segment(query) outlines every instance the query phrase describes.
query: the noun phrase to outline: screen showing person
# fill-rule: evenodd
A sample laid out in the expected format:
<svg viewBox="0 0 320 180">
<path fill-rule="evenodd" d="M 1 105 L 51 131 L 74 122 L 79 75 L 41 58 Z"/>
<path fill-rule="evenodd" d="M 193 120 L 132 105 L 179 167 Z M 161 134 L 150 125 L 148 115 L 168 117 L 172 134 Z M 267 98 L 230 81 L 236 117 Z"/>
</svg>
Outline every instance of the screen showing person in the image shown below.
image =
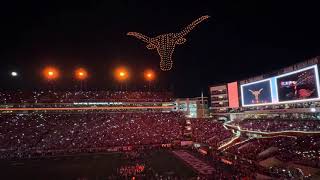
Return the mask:
<svg viewBox="0 0 320 180">
<path fill-rule="evenodd" d="M 318 94 L 316 78 L 316 74 L 315 68 L 311 68 L 306 70 L 288 74 L 288 75 L 281 76 L 276 78 L 277 82 L 278 92 L 278 96 L 279 102 L 297 100 L 309 99 L 318 98 Z"/>
<path fill-rule="evenodd" d="M 266 79 L 268 80 L 265 80 L 248 84 L 243 85 L 241 86 L 242 100 L 242 105 L 248 105 L 265 104 L 272 103 L 271 86 L 270 79 Z"/>
</svg>

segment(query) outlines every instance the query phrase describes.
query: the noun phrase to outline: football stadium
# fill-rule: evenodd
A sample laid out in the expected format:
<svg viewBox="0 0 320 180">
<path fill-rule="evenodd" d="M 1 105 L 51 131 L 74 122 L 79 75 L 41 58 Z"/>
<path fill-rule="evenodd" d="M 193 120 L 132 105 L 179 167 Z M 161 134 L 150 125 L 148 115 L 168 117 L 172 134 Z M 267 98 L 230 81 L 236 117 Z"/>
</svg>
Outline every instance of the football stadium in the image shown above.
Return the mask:
<svg viewBox="0 0 320 180">
<path fill-rule="evenodd" d="M 33 179 L 73 179 L 100 178 L 115 179 L 120 177 L 144 179 L 163 178 L 212 178 L 216 179 L 243 178 L 261 179 L 284 178 L 319 178 L 320 158 L 319 74 L 318 65 L 320 58 L 317 57 L 276 71 L 247 79 L 209 87 L 211 96 L 211 105 L 208 112 L 208 101 L 204 97 L 181 99 L 175 98 L 171 92 L 143 91 L 57 91 L 53 90 L 31 91 L 4 91 L 0 93 L 1 106 L 0 111 L 1 145 L 0 152 L 2 175 L 13 178 L 36 177 Z"/>
<path fill-rule="evenodd" d="M 19 1 L 2 1 L 0 8 L 1 31 L 0 38 L 0 180 L 22 179 L 43 180 L 205 180 L 315 180 L 320 179 L 320 89 L 319 6 L 306 3 L 259 1 L 185 1 L 181 2 L 169 0 L 147 1 L 122 0 L 114 1 Z"/>
</svg>

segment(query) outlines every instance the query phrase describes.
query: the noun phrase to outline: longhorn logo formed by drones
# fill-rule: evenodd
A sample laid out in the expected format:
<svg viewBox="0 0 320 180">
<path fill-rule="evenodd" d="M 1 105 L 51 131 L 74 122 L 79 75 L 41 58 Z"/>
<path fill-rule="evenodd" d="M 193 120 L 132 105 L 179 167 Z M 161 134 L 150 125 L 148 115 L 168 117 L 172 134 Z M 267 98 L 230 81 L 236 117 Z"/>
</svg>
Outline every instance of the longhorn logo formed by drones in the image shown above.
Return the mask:
<svg viewBox="0 0 320 180">
<path fill-rule="evenodd" d="M 180 32 L 178 33 L 171 33 L 159 35 L 155 37 L 151 38 L 140 33 L 134 32 L 128 32 L 127 35 L 136 37 L 137 38 L 148 44 L 146 47 L 151 50 L 152 49 L 156 49 L 158 53 L 160 56 L 160 69 L 164 71 L 169 71 L 172 67 L 173 64 L 172 57 L 173 52 L 176 45 L 178 45 L 182 44 L 186 42 L 186 40 L 185 36 L 192 30 L 200 23 L 205 20 L 209 18 L 210 17 L 206 15 L 201 17 L 194 21 Z"/>
</svg>

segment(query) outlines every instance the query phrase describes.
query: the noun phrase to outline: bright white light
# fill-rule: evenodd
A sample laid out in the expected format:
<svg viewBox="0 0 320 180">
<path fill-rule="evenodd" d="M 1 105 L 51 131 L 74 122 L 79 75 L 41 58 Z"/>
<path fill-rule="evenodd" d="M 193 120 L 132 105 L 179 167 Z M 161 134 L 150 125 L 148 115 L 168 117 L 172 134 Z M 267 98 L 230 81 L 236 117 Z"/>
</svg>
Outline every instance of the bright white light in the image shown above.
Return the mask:
<svg viewBox="0 0 320 180">
<path fill-rule="evenodd" d="M 15 77 L 18 76 L 18 73 L 14 71 L 12 73 L 11 71 L 11 76 Z"/>
<path fill-rule="evenodd" d="M 316 108 L 310 108 L 311 113 L 312 112 L 316 112 Z"/>
</svg>

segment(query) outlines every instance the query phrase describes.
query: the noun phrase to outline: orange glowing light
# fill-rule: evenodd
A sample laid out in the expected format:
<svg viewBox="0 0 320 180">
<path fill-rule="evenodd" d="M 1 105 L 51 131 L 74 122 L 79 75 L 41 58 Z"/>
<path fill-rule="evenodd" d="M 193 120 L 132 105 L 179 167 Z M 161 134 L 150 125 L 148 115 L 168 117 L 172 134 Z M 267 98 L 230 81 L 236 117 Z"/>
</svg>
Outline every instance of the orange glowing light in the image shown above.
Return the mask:
<svg viewBox="0 0 320 180">
<path fill-rule="evenodd" d="M 147 70 L 144 72 L 144 76 L 146 80 L 150 81 L 154 80 L 155 76 L 155 74 L 153 70 Z"/>
<path fill-rule="evenodd" d="M 83 68 L 79 68 L 75 70 L 75 77 L 79 80 L 85 80 L 86 79 L 88 75 L 87 71 Z"/>
<path fill-rule="evenodd" d="M 120 67 L 116 69 L 115 73 L 116 79 L 120 81 L 124 81 L 124 80 L 128 79 L 129 75 L 128 71 L 127 69 L 123 67 Z"/>
<path fill-rule="evenodd" d="M 53 80 L 58 78 L 59 77 L 59 73 L 58 69 L 57 69 L 53 67 L 46 67 L 45 69 L 44 67 L 43 73 L 44 77 L 48 80 Z"/>
<path fill-rule="evenodd" d="M 120 72 L 119 75 L 120 76 L 122 77 L 125 76 L 125 72 Z"/>
</svg>

